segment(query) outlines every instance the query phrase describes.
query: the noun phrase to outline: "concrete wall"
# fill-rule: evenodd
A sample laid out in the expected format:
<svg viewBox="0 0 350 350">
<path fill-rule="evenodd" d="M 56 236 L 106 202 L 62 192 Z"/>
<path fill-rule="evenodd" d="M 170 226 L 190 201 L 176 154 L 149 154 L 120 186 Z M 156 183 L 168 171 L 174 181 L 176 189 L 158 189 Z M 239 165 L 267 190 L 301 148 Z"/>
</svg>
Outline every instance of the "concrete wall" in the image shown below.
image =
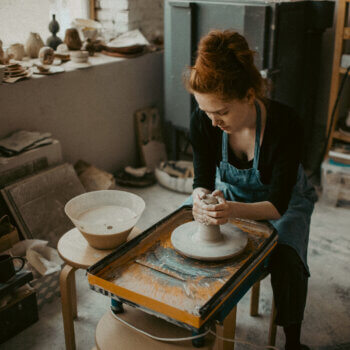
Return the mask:
<svg viewBox="0 0 350 350">
<path fill-rule="evenodd" d="M 138 109 L 154 105 L 162 109 L 163 97 L 163 53 L 152 53 L 134 59 L 124 60 L 117 60 L 112 63 L 95 66 L 89 69 L 77 70 L 53 76 L 48 76 L 38 79 L 32 79 L 11 85 L 5 84 L 0 85 L 0 138 L 18 129 L 48 131 L 52 133 L 54 137 L 61 141 L 64 159 L 69 162 L 74 163 L 79 159 L 83 159 L 108 171 L 115 171 L 121 167 L 129 164 L 136 165 L 137 155 L 134 127 L 134 112 Z"/>
</svg>

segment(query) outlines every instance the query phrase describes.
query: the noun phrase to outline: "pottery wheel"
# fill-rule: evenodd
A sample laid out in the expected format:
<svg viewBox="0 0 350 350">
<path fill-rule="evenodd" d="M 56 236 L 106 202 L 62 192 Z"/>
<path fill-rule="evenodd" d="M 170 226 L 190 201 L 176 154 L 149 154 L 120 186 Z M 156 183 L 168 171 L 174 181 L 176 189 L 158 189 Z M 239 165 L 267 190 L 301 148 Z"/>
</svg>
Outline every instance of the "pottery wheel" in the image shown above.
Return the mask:
<svg viewBox="0 0 350 350">
<path fill-rule="evenodd" d="M 248 241 L 248 234 L 230 223 L 220 226 L 221 236 L 220 240 L 213 241 L 201 240 L 198 234 L 198 223 L 195 221 L 191 221 L 176 228 L 171 235 L 171 242 L 177 252 L 188 257 L 205 261 L 212 261 L 225 260 L 240 255 L 246 248 Z"/>
</svg>

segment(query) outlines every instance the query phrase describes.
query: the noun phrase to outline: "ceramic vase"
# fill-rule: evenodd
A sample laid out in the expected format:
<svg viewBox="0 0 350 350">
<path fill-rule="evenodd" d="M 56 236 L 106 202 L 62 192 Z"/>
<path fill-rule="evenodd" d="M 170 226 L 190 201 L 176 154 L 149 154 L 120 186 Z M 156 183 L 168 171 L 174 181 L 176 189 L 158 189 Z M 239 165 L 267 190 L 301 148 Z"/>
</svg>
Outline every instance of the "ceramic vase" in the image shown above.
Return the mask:
<svg viewBox="0 0 350 350">
<path fill-rule="evenodd" d="M 66 30 L 64 42 L 66 43 L 70 51 L 71 50 L 80 50 L 82 43 L 78 32 L 77 29 L 74 28 L 70 28 Z"/>
<path fill-rule="evenodd" d="M 49 24 L 49 30 L 52 34 L 53 35 L 49 37 L 46 42 L 47 46 L 51 47 L 54 50 L 56 50 L 58 45 L 62 44 L 62 40 L 58 37 L 56 35 L 60 28 L 58 23 L 55 17 L 55 15 L 54 14 L 52 20 Z"/>
<path fill-rule="evenodd" d="M 25 55 L 25 50 L 23 45 L 19 43 L 15 43 L 17 44 L 12 44 L 7 50 L 7 54 L 10 55 L 12 55 L 13 59 L 16 60 L 21 61 Z"/>
<path fill-rule="evenodd" d="M 39 53 L 39 51 L 44 45 L 44 44 L 39 34 L 31 32 L 28 39 L 27 40 L 25 45 L 25 49 L 27 54 L 30 58 L 37 58 Z"/>
</svg>

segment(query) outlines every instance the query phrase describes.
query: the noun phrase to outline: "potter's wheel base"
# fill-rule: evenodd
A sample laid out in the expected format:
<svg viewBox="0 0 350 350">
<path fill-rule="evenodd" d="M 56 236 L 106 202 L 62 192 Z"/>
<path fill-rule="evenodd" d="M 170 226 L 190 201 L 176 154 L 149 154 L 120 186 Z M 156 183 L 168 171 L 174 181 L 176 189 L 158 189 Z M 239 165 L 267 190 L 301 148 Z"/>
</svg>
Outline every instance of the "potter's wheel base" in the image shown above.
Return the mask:
<svg viewBox="0 0 350 350">
<path fill-rule="evenodd" d="M 197 235 L 198 227 L 196 222 L 193 221 L 180 226 L 174 230 L 171 237 L 171 241 L 176 251 L 185 256 L 199 260 L 208 261 L 216 261 L 225 260 L 240 255 L 245 249 L 248 243 L 248 234 L 231 224 L 228 224 L 220 226 L 222 236 L 221 240 L 212 242 L 208 241 L 199 240 Z"/>
</svg>

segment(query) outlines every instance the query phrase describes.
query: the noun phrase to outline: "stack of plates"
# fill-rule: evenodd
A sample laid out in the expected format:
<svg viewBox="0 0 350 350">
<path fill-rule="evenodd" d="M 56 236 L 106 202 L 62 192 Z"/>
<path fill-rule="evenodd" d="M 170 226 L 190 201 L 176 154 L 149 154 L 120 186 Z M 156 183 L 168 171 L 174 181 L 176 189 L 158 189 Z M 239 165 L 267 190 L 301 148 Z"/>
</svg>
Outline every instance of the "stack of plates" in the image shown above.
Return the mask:
<svg viewBox="0 0 350 350">
<path fill-rule="evenodd" d="M 103 54 L 115 57 L 131 58 L 140 56 L 140 55 L 144 54 L 146 46 L 147 45 L 139 45 L 134 45 L 122 47 L 116 47 L 104 46 L 102 52 Z"/>
<path fill-rule="evenodd" d="M 5 69 L 5 73 L 4 82 L 12 83 L 22 79 L 29 78 L 32 74 L 29 68 L 24 67 L 18 63 L 12 63 L 14 64 L 10 64 L 6 65 Z"/>
</svg>

